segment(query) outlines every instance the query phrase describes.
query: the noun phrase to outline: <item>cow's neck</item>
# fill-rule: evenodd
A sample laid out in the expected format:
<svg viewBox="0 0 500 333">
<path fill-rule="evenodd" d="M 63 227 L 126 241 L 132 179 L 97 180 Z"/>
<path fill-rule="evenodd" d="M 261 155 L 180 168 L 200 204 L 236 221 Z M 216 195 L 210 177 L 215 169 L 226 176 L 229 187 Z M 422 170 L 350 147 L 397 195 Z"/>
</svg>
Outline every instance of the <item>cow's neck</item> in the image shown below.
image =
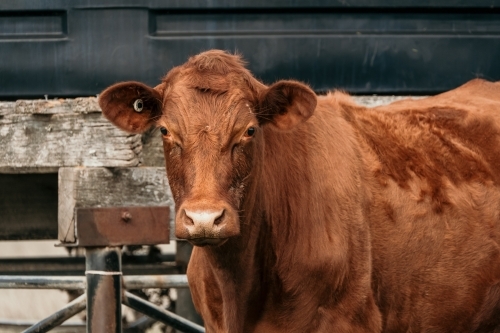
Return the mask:
<svg viewBox="0 0 500 333">
<path fill-rule="evenodd" d="M 333 161 L 328 154 L 331 147 L 324 146 L 327 139 L 319 135 L 328 131 L 308 133 L 311 125 L 319 129 L 322 124 L 306 125 L 296 131 L 288 133 L 267 130 L 265 139 L 266 145 L 261 182 L 266 224 L 270 231 L 270 242 L 272 246 L 272 254 L 275 260 L 271 274 L 273 294 L 271 298 L 282 299 L 287 295 L 296 293 L 308 294 L 308 278 L 304 271 L 321 272 L 325 275 L 317 277 L 319 284 L 328 282 L 335 289 L 345 282 L 348 263 L 347 259 L 351 250 L 345 228 L 358 228 L 362 215 L 355 198 L 349 202 L 345 199 L 355 196 L 335 185 L 340 182 L 332 178 L 329 168 L 335 165 L 337 172 L 350 168 L 346 163 Z M 356 179 L 347 179 L 351 183 L 361 183 Z M 353 211 L 351 215 L 345 216 L 344 211 Z M 337 286 L 330 283 L 335 280 L 339 282 Z M 324 251 L 333 247 L 336 251 Z M 331 188 L 340 188 L 337 193 Z M 344 224 L 348 220 L 353 226 Z M 360 217 L 354 221 L 354 214 Z M 356 170 L 350 170 L 350 174 L 354 174 Z M 344 172 L 341 177 L 348 173 Z"/>
<path fill-rule="evenodd" d="M 265 217 L 271 231 L 273 248 L 274 253 L 283 267 L 293 267 L 292 263 L 297 264 L 297 260 L 303 258 L 308 261 L 311 256 L 322 255 L 318 253 L 297 253 L 307 249 L 314 250 L 319 247 L 313 245 L 321 241 L 325 234 L 324 229 L 319 225 L 326 222 L 323 216 L 315 215 L 321 211 L 314 207 L 322 199 L 317 193 L 313 193 L 315 189 L 311 179 L 311 171 L 316 169 L 309 164 L 315 164 L 314 155 L 311 151 L 310 143 L 300 137 L 305 136 L 304 130 L 291 133 L 284 133 L 268 130 L 266 134 L 266 147 L 263 172 L 261 180 Z"/>
</svg>

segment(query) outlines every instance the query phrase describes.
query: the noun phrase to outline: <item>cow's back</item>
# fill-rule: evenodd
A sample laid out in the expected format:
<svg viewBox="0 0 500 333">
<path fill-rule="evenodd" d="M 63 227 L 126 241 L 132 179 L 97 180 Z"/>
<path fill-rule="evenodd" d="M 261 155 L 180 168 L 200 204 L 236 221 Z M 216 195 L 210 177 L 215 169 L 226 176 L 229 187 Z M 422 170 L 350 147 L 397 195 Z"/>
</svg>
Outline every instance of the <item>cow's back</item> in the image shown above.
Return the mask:
<svg viewBox="0 0 500 333">
<path fill-rule="evenodd" d="M 500 84 L 475 80 L 455 90 L 427 99 L 402 101 L 378 108 L 368 109 L 353 106 L 348 103 L 343 104 L 344 114 L 357 133 L 367 169 L 367 191 L 370 196 L 369 220 L 372 240 L 373 272 L 373 288 L 381 311 L 386 332 L 416 331 L 451 332 L 489 332 L 500 323 L 500 216 Z"/>
</svg>

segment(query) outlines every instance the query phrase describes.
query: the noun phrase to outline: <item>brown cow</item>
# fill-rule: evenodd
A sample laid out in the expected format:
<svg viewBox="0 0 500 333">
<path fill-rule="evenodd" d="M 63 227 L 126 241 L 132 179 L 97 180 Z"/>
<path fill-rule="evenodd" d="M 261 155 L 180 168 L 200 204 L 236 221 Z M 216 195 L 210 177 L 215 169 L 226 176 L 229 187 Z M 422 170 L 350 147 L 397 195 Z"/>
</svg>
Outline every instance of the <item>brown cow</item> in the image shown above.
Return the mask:
<svg viewBox="0 0 500 333">
<path fill-rule="evenodd" d="M 176 236 L 196 244 L 188 270 L 188 276 L 195 304 L 210 332 L 500 332 L 500 84 L 474 80 L 455 90 L 427 99 L 403 101 L 371 109 L 357 105 L 345 94 L 337 92 L 318 97 L 303 83 L 283 80 L 267 87 L 252 76 L 239 57 L 219 51 L 209 51 L 190 58 L 184 65 L 172 69 L 155 89 L 136 82 L 119 83 L 106 89 L 100 97 L 100 104 L 106 117 L 126 131 L 138 133 L 156 125 L 162 132 L 168 177 L 176 205 Z"/>
</svg>

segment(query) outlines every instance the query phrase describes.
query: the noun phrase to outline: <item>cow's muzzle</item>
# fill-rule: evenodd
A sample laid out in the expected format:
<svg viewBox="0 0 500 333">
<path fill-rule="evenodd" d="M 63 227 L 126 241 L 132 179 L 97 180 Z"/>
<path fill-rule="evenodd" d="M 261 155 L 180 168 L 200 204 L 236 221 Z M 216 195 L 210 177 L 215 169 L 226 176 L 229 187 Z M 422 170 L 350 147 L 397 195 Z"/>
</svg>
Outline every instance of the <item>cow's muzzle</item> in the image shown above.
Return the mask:
<svg viewBox="0 0 500 333">
<path fill-rule="evenodd" d="M 239 235 L 240 231 L 239 218 L 235 210 L 228 206 L 223 204 L 213 205 L 201 205 L 194 203 L 189 203 L 185 202 L 180 208 L 177 213 L 176 220 L 176 236 L 181 239 L 187 239 L 194 245 L 198 246 L 215 245 L 220 245 L 231 237 Z"/>
</svg>

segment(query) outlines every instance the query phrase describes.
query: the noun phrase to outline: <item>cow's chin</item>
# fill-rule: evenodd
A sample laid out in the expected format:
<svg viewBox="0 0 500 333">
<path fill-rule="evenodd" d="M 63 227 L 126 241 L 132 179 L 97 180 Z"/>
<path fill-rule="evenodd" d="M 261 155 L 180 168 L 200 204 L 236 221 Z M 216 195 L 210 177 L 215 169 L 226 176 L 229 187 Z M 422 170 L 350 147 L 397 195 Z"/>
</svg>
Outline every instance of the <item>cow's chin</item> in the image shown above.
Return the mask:
<svg viewBox="0 0 500 333">
<path fill-rule="evenodd" d="M 219 246 L 225 243 L 228 239 L 229 238 L 195 238 L 191 239 L 188 239 L 189 242 L 195 246 L 203 247 L 208 246 Z"/>
</svg>

